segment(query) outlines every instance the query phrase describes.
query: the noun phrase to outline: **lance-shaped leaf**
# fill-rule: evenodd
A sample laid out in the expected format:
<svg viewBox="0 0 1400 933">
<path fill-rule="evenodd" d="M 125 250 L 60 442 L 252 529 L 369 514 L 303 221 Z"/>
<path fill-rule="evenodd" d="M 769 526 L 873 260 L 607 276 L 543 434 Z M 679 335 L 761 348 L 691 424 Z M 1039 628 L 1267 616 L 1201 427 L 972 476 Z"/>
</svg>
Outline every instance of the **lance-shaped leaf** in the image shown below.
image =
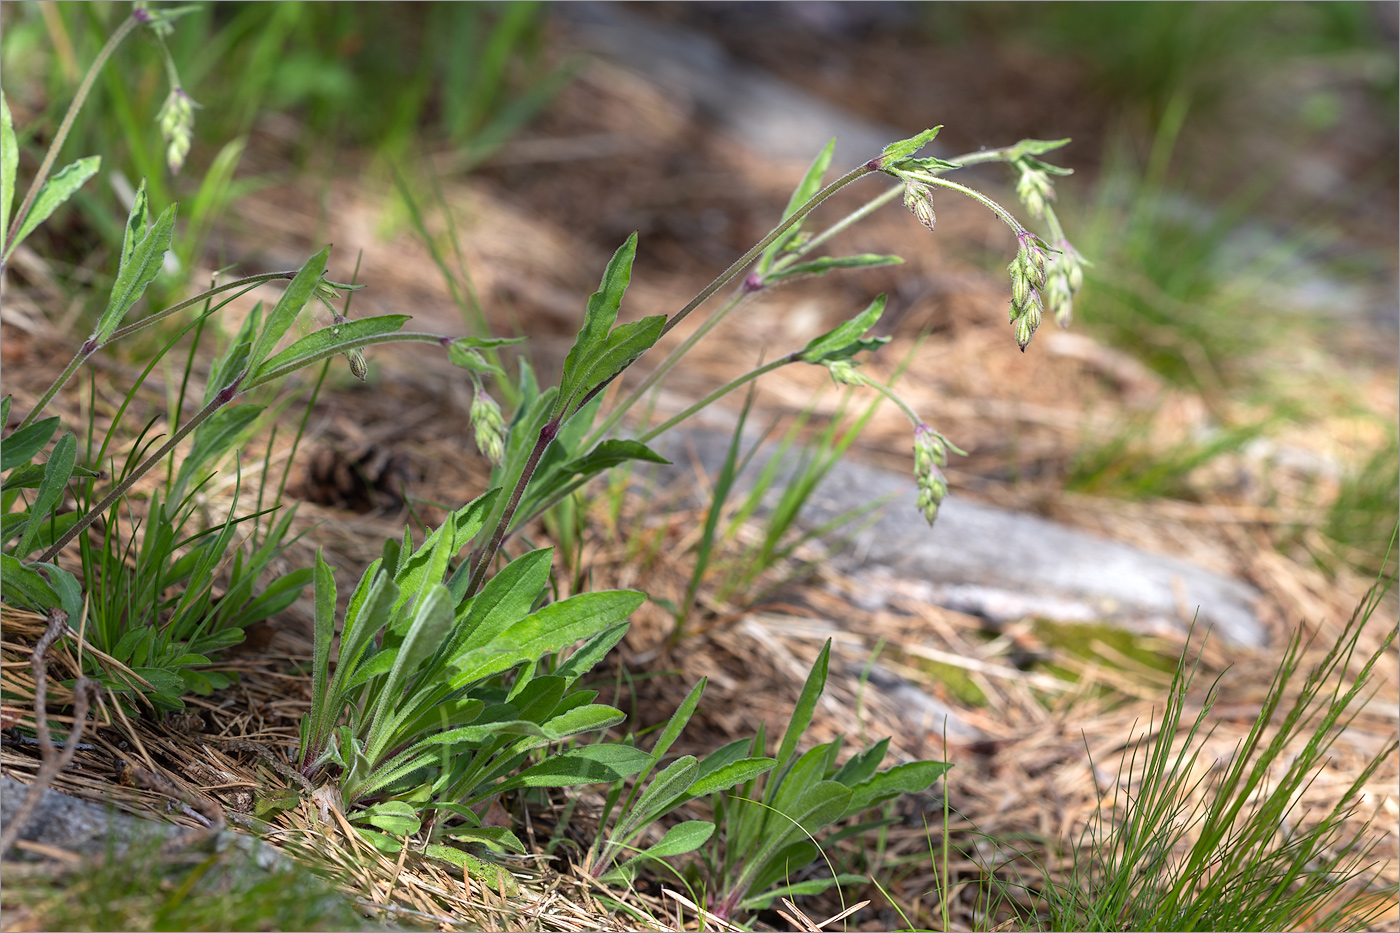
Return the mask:
<svg viewBox="0 0 1400 933">
<path fill-rule="evenodd" d="M 701 847 L 712 837 L 715 828 L 712 822 L 700 820 L 690 820 L 671 826 L 658 843 L 638 853 L 623 864 L 604 875 L 600 880 L 613 883 L 627 880 L 643 862 L 687 854 Z"/>
<path fill-rule="evenodd" d="M 775 899 L 817 895 L 837 885 L 869 884 L 870 880 L 867 876 L 849 873 L 841 873 L 836 875 L 817 878 L 775 888 L 769 888 L 759 879 L 755 886 L 762 893 L 740 900 L 739 908 L 743 910 L 760 910 L 768 908 Z M 789 863 L 793 869 L 800 867 L 798 858 L 795 858 Z M 800 865 L 804 866 L 809 863 L 810 859 L 802 860 Z"/>
<path fill-rule="evenodd" d="M 1014 160 L 1023 156 L 1029 156 L 1040 155 L 1062 147 L 1071 142 L 1071 138 L 1064 138 L 1057 140 L 1048 140 L 1026 139 L 1020 141 L 1011 148 L 1008 153 L 1008 158 Z"/>
<path fill-rule="evenodd" d="M 897 163 L 897 167 L 906 171 L 918 169 L 936 174 L 960 168 L 961 164 L 933 157 L 924 157 L 920 158 L 906 158 Z"/>
<path fill-rule="evenodd" d="M 263 362 L 244 384 L 245 389 L 274 380 L 311 364 L 338 354 L 361 348 L 372 338 L 399 331 L 411 316 L 395 314 L 358 319 L 320 329 L 304 336 Z"/>
<path fill-rule="evenodd" d="M 60 206 L 68 200 L 76 190 L 98 171 L 101 160 L 99 156 L 90 156 L 76 161 L 65 167 L 48 179 L 37 195 L 14 238 L 5 244 L 4 259 L 8 258 L 18 244 Z M 13 172 L 7 172 L 7 177 L 13 177 Z"/>
<path fill-rule="evenodd" d="M 44 478 L 39 487 L 29 513 L 30 517 L 19 543 L 14 553 L 18 558 L 29 553 L 44 524 L 48 521 L 50 512 L 59 504 L 74 468 L 76 455 L 76 437 L 69 431 L 60 438 L 46 464 Z"/>
<path fill-rule="evenodd" d="M 923 791 L 950 769 L 951 764 L 935 761 L 913 761 L 893 767 L 853 786 L 849 812 L 854 813 L 904 793 L 915 793 Z"/>
<path fill-rule="evenodd" d="M 629 283 L 638 238 L 635 231 L 610 259 L 597 291 L 589 299 L 582 327 L 565 361 L 559 395 L 551 416 L 557 418 L 569 414 L 580 398 L 628 365 L 656 341 L 665 322 L 664 316 L 654 316 L 613 329 L 623 296 Z"/>
<path fill-rule="evenodd" d="M 799 352 L 798 357 L 801 361 L 815 364 L 825 361 L 848 358 L 858 352 L 875 349 L 887 342 L 888 338 L 862 339 L 863 335 L 878 321 L 885 307 L 886 296 L 881 294 L 861 313 L 830 331 L 813 339 Z"/>
<path fill-rule="evenodd" d="M 637 440 L 610 439 L 601 442 L 589 453 L 562 464 L 542 465 L 529 489 L 529 514 L 533 514 L 535 506 L 548 502 L 580 478 L 590 477 L 628 461 L 636 461 L 666 464 L 671 462 Z M 563 442 L 563 431 L 553 449 Z"/>
<path fill-rule="evenodd" d="M 901 161 L 912 155 L 934 139 L 942 128 L 941 125 L 926 130 L 915 136 L 889 144 L 884 149 L 879 160 L 882 168 Z"/>
<path fill-rule="evenodd" d="M 765 282 L 770 283 L 797 276 L 819 276 L 836 269 L 865 268 L 902 264 L 904 260 L 899 256 L 874 254 L 860 254 L 855 256 L 839 257 L 822 257 L 815 260 L 775 270 L 765 276 Z"/>
<path fill-rule="evenodd" d="M 129 310 L 141 297 L 147 287 L 161 271 L 165 255 L 169 248 L 178 207 L 173 204 L 164 211 L 145 235 L 131 247 L 129 256 L 118 272 L 108 303 L 91 337 L 92 342 L 99 345 L 106 342 Z"/>
<path fill-rule="evenodd" d="M 43 611 L 60 605 L 60 599 L 49 584 L 37 571 L 22 563 L 13 555 L 0 553 L 0 588 L 4 589 L 6 600 L 17 605 L 25 605 L 37 611 Z"/>
<path fill-rule="evenodd" d="M 308 260 L 298 272 L 268 316 L 262 330 L 258 335 L 249 354 L 248 367 L 250 371 L 256 372 L 294 322 L 296 318 L 313 294 L 324 272 L 330 248 L 326 247 Z"/>
<path fill-rule="evenodd" d="M 646 753 L 632 746 L 608 744 L 597 744 L 574 749 L 550 757 L 476 796 L 479 798 L 521 787 L 562 787 L 596 783 L 609 783 L 629 777 L 641 769 L 651 758 Z"/>
<path fill-rule="evenodd" d="M 818 154 L 809 167 L 802 180 L 794 190 L 782 215 L 782 220 L 786 220 L 821 189 L 822 181 L 832 159 L 836 140 L 834 136 Z M 765 249 L 759 260 L 756 270 L 760 276 L 766 276 L 776 257 L 790 246 L 801 230 L 802 222 L 799 221 Z"/>
<path fill-rule="evenodd" d="M 1018 164 L 1050 174 L 1060 176 L 1068 176 L 1074 173 L 1073 169 L 1054 165 L 1029 156 L 1025 156 L 1017 160 Z"/>
<path fill-rule="evenodd" d="M 570 686 L 595 666 L 612 650 L 627 632 L 630 623 L 623 622 L 608 629 L 589 640 L 556 669 L 556 675 L 563 677 Z"/>
<path fill-rule="evenodd" d="M 491 891 L 504 891 L 508 897 L 518 896 L 519 890 L 518 885 L 511 873 L 501 867 L 485 861 L 456 848 L 437 844 L 428 844 L 425 849 L 425 855 L 443 861 L 465 871 L 472 877 L 483 883 Z"/>
<path fill-rule="evenodd" d="M 747 861 L 736 886 L 739 890 L 747 891 L 755 878 L 782 849 L 804 837 L 810 837 L 842 817 L 847 812 L 852 793 L 850 789 L 834 781 L 821 781 L 805 790 L 790 809 L 780 814 L 774 814 L 768 824 L 772 831 L 763 836 L 753 857 Z"/>
<path fill-rule="evenodd" d="M 433 585 L 418 599 L 413 618 L 398 650 L 395 662 L 379 691 L 379 700 L 372 717 L 373 725 L 367 751 L 370 760 L 374 762 L 392 736 L 386 717 L 389 704 L 400 702 L 399 690 L 420 662 L 432 655 L 452 626 L 453 618 L 451 598 L 445 585 L 438 583 Z"/>
<path fill-rule="evenodd" d="M 7 471 L 19 465 L 28 463 L 32 457 L 45 447 L 59 427 L 60 420 L 57 416 L 37 421 L 7 437 L 0 444 L 0 471 Z"/>
<path fill-rule="evenodd" d="M 561 391 L 561 406 L 556 409 L 556 416 L 569 414 L 580 398 L 603 384 L 621 372 L 655 344 L 660 337 L 666 321 L 665 315 L 655 315 L 618 326 L 606 337 L 600 349 L 580 366 L 572 392 Z"/>
<path fill-rule="evenodd" d="M 11 113 L 4 95 L 0 91 L 0 247 L 4 247 L 4 239 L 8 231 L 10 214 L 13 204 L 16 175 L 18 164 L 18 146 Z"/>
<path fill-rule="evenodd" d="M 148 235 L 148 203 L 145 178 L 143 178 L 136 192 L 123 233 L 123 245 L 119 265 L 119 272 L 129 266 L 135 247 Z"/>
<path fill-rule="evenodd" d="M 780 744 L 776 758 L 780 768 L 786 769 L 796 749 L 798 740 L 810 723 L 817 702 L 824 689 L 827 676 L 831 642 L 829 638 L 819 653 L 800 693 Z M 771 804 L 783 781 L 777 780 L 770 783 L 765 802 Z"/>
</svg>

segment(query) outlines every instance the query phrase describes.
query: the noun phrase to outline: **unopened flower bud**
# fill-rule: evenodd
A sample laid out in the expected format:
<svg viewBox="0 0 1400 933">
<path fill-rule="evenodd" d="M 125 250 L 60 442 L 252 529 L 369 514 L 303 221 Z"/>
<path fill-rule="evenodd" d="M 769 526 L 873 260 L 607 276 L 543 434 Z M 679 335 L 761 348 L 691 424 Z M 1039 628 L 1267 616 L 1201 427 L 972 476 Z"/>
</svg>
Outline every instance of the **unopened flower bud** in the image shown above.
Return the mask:
<svg viewBox="0 0 1400 933">
<path fill-rule="evenodd" d="M 935 225 L 936 218 L 933 206 L 933 196 L 932 191 L 927 185 L 919 184 L 906 184 L 904 195 L 904 205 L 916 218 L 921 224 L 927 227 L 932 231 Z"/>
<path fill-rule="evenodd" d="M 1057 269 L 1050 275 L 1045 292 L 1045 302 L 1058 324 L 1062 327 L 1068 326 L 1072 313 L 1072 295 L 1068 280 L 1062 269 Z"/>
<path fill-rule="evenodd" d="M 500 407 L 491 396 L 483 390 L 477 389 L 470 407 L 469 416 L 476 443 L 481 453 L 494 464 L 499 465 L 504 459 L 505 424 Z"/>
<path fill-rule="evenodd" d="M 1028 279 L 1022 272 L 1018 264 L 1013 264 L 1011 277 L 1012 289 L 1012 304 L 1017 307 L 1024 305 L 1029 299 L 1031 289 Z"/>
<path fill-rule="evenodd" d="M 849 360 L 841 359 L 825 363 L 834 381 L 839 384 L 850 386 L 861 386 L 865 384 L 864 377 L 860 375 L 855 366 Z"/>
<path fill-rule="evenodd" d="M 917 506 L 929 524 L 933 525 L 936 519 L 940 505 L 947 493 L 947 485 L 946 478 L 940 469 L 935 467 L 925 475 L 918 477 L 918 487 Z"/>
<path fill-rule="evenodd" d="M 177 86 L 172 89 L 157 116 L 160 131 L 167 144 L 167 164 L 172 174 L 178 174 L 191 147 L 195 104 L 181 87 Z"/>
<path fill-rule="evenodd" d="M 1030 213 L 1038 219 L 1043 218 L 1048 201 L 1055 200 L 1053 188 L 1045 172 L 1033 169 L 1023 168 L 1017 182 L 1017 194 Z"/>
<path fill-rule="evenodd" d="M 916 478 L 930 473 L 933 468 L 945 465 L 947 461 L 947 452 L 946 445 L 941 436 L 926 423 L 920 422 L 915 429 L 914 445 Z"/>
</svg>

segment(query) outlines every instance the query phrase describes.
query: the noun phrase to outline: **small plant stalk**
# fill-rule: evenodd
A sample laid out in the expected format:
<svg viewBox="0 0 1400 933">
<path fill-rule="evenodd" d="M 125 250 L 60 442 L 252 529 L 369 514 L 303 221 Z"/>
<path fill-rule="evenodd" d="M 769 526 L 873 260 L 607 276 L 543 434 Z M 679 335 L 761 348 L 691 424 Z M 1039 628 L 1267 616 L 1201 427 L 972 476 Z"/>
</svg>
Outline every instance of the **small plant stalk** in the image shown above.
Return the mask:
<svg viewBox="0 0 1400 933">
<path fill-rule="evenodd" d="M 142 23 L 136 14 L 129 14 L 108 39 L 85 75 L 26 194 L 5 238 L 7 245 L 18 234 L 38 194 L 45 182 L 78 114 L 82 109 L 98 74 L 117 47 L 127 35 Z M 6 263 L 0 258 L 0 272 Z"/>
</svg>

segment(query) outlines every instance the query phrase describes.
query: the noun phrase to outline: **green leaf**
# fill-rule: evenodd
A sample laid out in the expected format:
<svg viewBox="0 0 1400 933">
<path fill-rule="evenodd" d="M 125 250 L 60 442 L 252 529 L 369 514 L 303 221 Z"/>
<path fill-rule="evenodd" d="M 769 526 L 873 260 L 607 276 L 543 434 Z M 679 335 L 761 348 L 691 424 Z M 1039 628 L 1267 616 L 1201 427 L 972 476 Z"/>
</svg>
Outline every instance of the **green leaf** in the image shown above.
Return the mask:
<svg viewBox="0 0 1400 933">
<path fill-rule="evenodd" d="M 821 276 L 834 269 L 867 268 L 901 264 L 905 261 L 899 256 L 874 254 L 860 254 L 855 256 L 837 257 L 821 257 L 815 260 L 774 270 L 765 276 L 765 283 L 772 283 L 788 278 L 803 275 Z"/>
<path fill-rule="evenodd" d="M 570 686 L 600 662 L 617 644 L 627 632 L 630 623 L 623 622 L 608 629 L 589 640 L 556 669 L 556 675 L 564 677 Z"/>
<path fill-rule="evenodd" d="M 758 895 L 743 899 L 738 906 L 745 910 L 763 910 L 770 906 L 772 902 L 782 897 L 790 898 L 820 894 L 834 886 L 852 884 L 869 884 L 869 877 L 857 874 L 844 873 L 834 876 L 814 879 L 767 890 Z"/>
<path fill-rule="evenodd" d="M 11 113 L 4 95 L 0 92 L 0 247 L 4 247 L 9 226 L 10 212 L 13 206 L 16 176 L 18 165 L 18 146 Z M 0 418 L 0 426 L 8 419 Z"/>
<path fill-rule="evenodd" d="M 631 460 L 663 464 L 670 464 L 669 460 L 649 448 L 639 441 L 610 439 L 603 441 L 587 454 L 569 462 L 564 467 L 565 471 L 575 474 L 590 476 Z"/>
<path fill-rule="evenodd" d="M 854 813 L 903 793 L 913 793 L 925 790 L 952 767 L 949 763 L 932 761 L 914 761 L 892 767 L 854 786 L 850 803 L 850 812 Z"/>
<path fill-rule="evenodd" d="M 879 319 L 885 307 L 887 297 L 883 293 L 874 299 L 869 306 L 859 314 L 826 333 L 811 340 L 797 356 L 801 361 L 814 364 L 824 360 L 849 356 L 852 345 L 857 345 L 857 349 L 865 349 L 860 339 Z"/>
<path fill-rule="evenodd" d="M 826 761 L 831 744 L 825 744 L 810 749 L 799 758 L 775 783 L 778 787 L 777 793 L 771 797 L 771 805 L 779 811 L 784 812 L 789 809 L 807 788 L 813 786 L 824 778 Z"/>
<path fill-rule="evenodd" d="M 477 826 L 455 828 L 448 831 L 447 835 L 454 839 L 477 842 L 491 846 L 512 851 L 522 855 L 527 854 L 527 850 L 515 834 L 508 827 L 485 827 Z"/>
<path fill-rule="evenodd" d="M 46 446 L 59 427 L 60 419 L 55 416 L 37 421 L 14 433 L 0 442 L 0 471 L 7 471 L 19 465 L 28 463 L 36 454 Z"/>
<path fill-rule="evenodd" d="M 392 736 L 390 730 L 385 726 L 389 704 L 400 702 L 400 688 L 419 664 L 434 653 L 453 625 L 453 615 L 450 595 L 445 584 L 438 583 L 431 586 L 417 602 L 412 620 L 397 653 L 395 663 L 388 676 L 379 689 L 379 701 L 375 710 L 367 754 L 375 764 L 383 747 Z"/>
<path fill-rule="evenodd" d="M 377 831 L 358 826 L 354 827 L 360 835 L 380 851 L 390 855 L 396 855 L 403 849 L 403 840 L 385 834 Z"/>
<path fill-rule="evenodd" d="M 933 173 L 942 173 L 963 167 L 958 163 L 932 157 L 902 159 L 898 164 L 898 168 L 906 170 L 920 169 Z"/>
<path fill-rule="evenodd" d="M 612 744 L 597 744 L 569 750 L 545 759 L 491 789 L 495 793 L 520 787 L 562 787 L 596 783 L 609 783 L 629 777 L 639 771 L 650 760 L 650 756 L 635 747 Z"/>
<path fill-rule="evenodd" d="M 625 714 L 615 708 L 601 704 L 590 704 L 571 709 L 547 721 L 543 727 L 544 735 L 553 740 L 559 740 L 575 735 L 607 729 L 625 720 Z"/>
<path fill-rule="evenodd" d="M 330 697 L 327 693 L 330 654 L 334 637 L 337 590 L 332 569 L 323 559 L 322 549 L 318 548 L 315 560 L 313 593 L 314 617 L 312 683 L 313 721 L 330 723 L 331 718 L 319 713 L 327 705 L 339 702 L 337 698 Z M 349 658 L 342 658 L 342 663 L 347 662 Z"/>
<path fill-rule="evenodd" d="M 43 186 L 32 204 L 29 212 L 23 219 L 19 230 L 13 239 L 5 243 L 3 256 L 6 260 L 20 242 L 59 207 L 69 199 L 76 190 L 98 171 L 101 161 L 100 156 L 91 156 L 77 160 L 51 176 Z M 13 174 L 7 171 L 7 177 L 13 179 Z"/>
<path fill-rule="evenodd" d="M 799 739 L 810 723 L 818 699 L 823 691 L 827 675 L 831 642 L 829 638 L 824 645 L 807 678 L 794 708 L 790 721 L 781 741 L 776 759 L 780 767 L 786 767 L 789 760 L 794 753 Z M 779 782 L 774 782 L 769 791 L 775 790 Z"/>
<path fill-rule="evenodd" d="M 562 408 L 559 413 L 567 414 L 571 406 L 577 403 L 578 399 L 614 377 L 654 345 L 659 338 L 666 322 L 666 315 L 654 315 L 616 327 L 607 337 L 600 348 L 582 364 L 572 391 L 561 390 Z"/>
<path fill-rule="evenodd" d="M 392 314 L 353 320 L 314 331 L 302 337 L 263 362 L 244 384 L 250 388 L 332 356 L 360 348 L 371 338 L 399 331 L 412 316 Z"/>
<path fill-rule="evenodd" d="M 731 788 L 737 784 L 748 781 L 772 769 L 777 763 L 776 759 L 763 757 L 744 758 L 726 763 L 708 773 L 701 773 L 686 791 L 687 798 L 695 798 Z M 705 763 L 716 756 L 712 755 L 706 759 Z M 738 741 L 732 745 L 741 745 Z M 744 744 L 748 743 L 744 740 L 740 740 Z"/>
<path fill-rule="evenodd" d="M 503 888 L 508 896 L 517 896 L 519 892 L 518 884 L 510 873 L 501 867 L 484 861 L 457 848 L 429 843 L 425 850 L 426 855 L 466 870 L 468 874 L 482 882 L 492 891 L 498 891 Z"/>
<path fill-rule="evenodd" d="M 660 760 L 679 736 L 691 718 L 707 685 L 707 678 L 702 677 L 689 692 L 673 714 L 652 748 L 651 753 L 654 759 Z"/>
<path fill-rule="evenodd" d="M 325 270 L 330 247 L 326 247 L 309 259 L 298 272 L 268 316 L 262 330 L 258 335 L 249 354 L 247 367 L 249 371 L 256 372 L 291 326 L 312 295 Z"/>
<path fill-rule="evenodd" d="M 352 822 L 367 822 L 376 827 L 398 836 L 406 836 L 417 832 L 422 825 L 414 808 L 404 801 L 386 801 L 370 807 L 352 817 Z"/>
<path fill-rule="evenodd" d="M 627 861 L 634 864 L 640 860 L 651 860 L 687 854 L 701 847 L 712 837 L 715 827 L 712 822 L 700 820 L 690 820 L 671 826 L 660 841 Z"/>
<path fill-rule="evenodd" d="M 458 673 L 452 678 L 452 687 L 457 688 L 506 670 L 524 661 L 536 660 L 622 622 L 645 601 L 645 595 L 639 592 L 618 590 L 579 594 L 548 606 L 508 627 L 490 644 L 460 653 L 451 663 Z"/>
<path fill-rule="evenodd" d="M 797 800 L 791 809 L 780 815 L 775 814 L 768 824 L 771 831 L 763 836 L 757 853 L 746 864 L 737 886 L 746 890 L 756 874 L 783 848 L 802 837 L 811 837 L 846 814 L 852 794 L 851 790 L 833 781 L 822 781 L 806 789 Z"/>
<path fill-rule="evenodd" d="M 702 779 L 721 768 L 745 757 L 754 751 L 752 739 L 739 739 L 730 742 L 716 750 L 701 760 L 697 780 Z"/>
<path fill-rule="evenodd" d="M 76 631 L 81 628 L 84 610 L 84 598 L 81 585 L 73 574 L 53 564 L 45 563 L 34 565 L 43 569 L 47 575 L 50 585 L 59 599 L 59 605 L 68 615 L 68 626 Z"/>
<path fill-rule="evenodd" d="M 560 398 L 571 399 L 578 393 L 580 371 L 600 350 L 616 319 L 622 299 L 630 281 L 631 269 L 635 256 L 638 236 L 635 231 L 617 250 L 607 265 L 598 290 L 589 299 L 581 328 L 564 364 L 560 393 Z"/>
<path fill-rule="evenodd" d="M 941 125 L 926 130 L 915 136 L 888 144 L 882 152 L 880 160 L 882 168 L 887 167 L 912 155 L 933 140 L 942 128 Z"/>
<path fill-rule="evenodd" d="M 37 571 L 22 563 L 12 555 L 0 553 L 0 587 L 4 590 L 6 601 L 18 605 L 23 605 L 40 612 L 60 606 L 61 601 L 51 586 Z"/>
<path fill-rule="evenodd" d="M 147 287 L 161 271 L 171 240 L 178 207 L 172 203 L 160 216 L 150 230 L 132 249 L 128 262 L 119 271 L 111 292 L 108 304 L 90 338 L 97 346 L 105 343 L 130 309 L 142 296 Z"/>
<path fill-rule="evenodd" d="M 852 757 L 831 778 L 849 787 L 853 787 L 869 779 L 876 773 L 886 754 L 890 741 L 887 737 Z"/>
<path fill-rule="evenodd" d="M 464 652 L 484 647 L 498 638 L 503 631 L 527 615 L 535 601 L 548 583 L 553 548 L 542 548 L 525 554 L 514 560 L 490 579 L 470 603 L 454 634 L 450 657 L 454 660 Z"/>
<path fill-rule="evenodd" d="M 782 220 L 786 220 L 821 190 L 823 178 L 830 165 L 837 139 L 833 137 L 818 154 L 809 167 L 803 178 L 794 190 L 782 215 Z M 766 275 L 776 257 L 787 249 L 800 232 L 803 223 L 799 222 L 783 234 L 765 249 L 757 265 L 757 271 L 761 277 Z"/>
<path fill-rule="evenodd" d="M 683 756 L 658 773 L 624 819 L 619 822 L 614 838 L 625 840 L 644 825 L 654 821 L 678 803 L 694 780 L 698 765 L 697 759 L 693 756 Z"/>
<path fill-rule="evenodd" d="M 1064 138 L 1057 140 L 1047 140 L 1023 139 L 1011 148 L 1010 156 L 1013 160 L 1022 156 L 1031 156 L 1043 154 L 1062 147 L 1071 142 L 1071 138 Z"/>
<path fill-rule="evenodd" d="M 60 503 L 74 468 L 76 453 L 76 438 L 72 432 L 67 432 L 60 438 L 46 464 L 45 476 L 36 493 L 34 501 L 30 509 L 30 519 L 14 552 L 16 556 L 22 557 L 28 554 L 50 514 Z"/>
<path fill-rule="evenodd" d="M 122 251 L 118 268 L 119 273 L 127 268 L 130 263 L 134 249 L 148 234 L 148 203 L 145 178 L 143 178 L 135 194 L 124 230 Z"/>
</svg>

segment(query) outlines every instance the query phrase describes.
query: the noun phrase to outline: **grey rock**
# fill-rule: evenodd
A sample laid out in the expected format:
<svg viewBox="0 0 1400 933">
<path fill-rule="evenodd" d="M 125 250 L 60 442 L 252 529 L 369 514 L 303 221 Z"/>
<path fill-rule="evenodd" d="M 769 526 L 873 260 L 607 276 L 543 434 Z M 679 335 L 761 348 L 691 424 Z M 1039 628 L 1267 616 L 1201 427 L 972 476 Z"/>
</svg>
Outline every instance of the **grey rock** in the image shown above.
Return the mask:
<svg viewBox="0 0 1400 933">
<path fill-rule="evenodd" d="M 841 571 L 871 583 L 870 596 L 878 601 L 881 575 L 913 583 L 932 603 L 1004 622 L 1035 615 L 1065 622 L 1109 621 L 1141 630 L 1183 629 L 1190 623 L 1181 613 L 1198 613 L 1197 624 L 1236 645 L 1253 648 L 1265 645 L 1268 637 L 1254 609 L 1262 594 L 1247 583 L 1170 556 L 1157 554 L 1070 528 L 1044 518 L 968 501 L 951 494 L 943 503 L 935 526 L 930 528 L 916 509 L 916 491 L 912 476 L 844 460 L 836 465 L 813 495 L 801 517 L 805 527 L 817 527 L 881 498 L 890 499 L 872 524 L 856 533 L 832 562 Z M 729 441 L 722 432 L 696 430 L 667 437 L 652 445 L 676 464 L 689 464 L 694 455 L 712 476 L 719 470 Z M 761 451 L 735 485 L 749 489 L 767 455 Z M 684 482 L 686 470 L 668 467 L 670 478 Z M 797 455 L 789 455 L 783 469 L 788 475 L 795 467 Z"/>
</svg>

